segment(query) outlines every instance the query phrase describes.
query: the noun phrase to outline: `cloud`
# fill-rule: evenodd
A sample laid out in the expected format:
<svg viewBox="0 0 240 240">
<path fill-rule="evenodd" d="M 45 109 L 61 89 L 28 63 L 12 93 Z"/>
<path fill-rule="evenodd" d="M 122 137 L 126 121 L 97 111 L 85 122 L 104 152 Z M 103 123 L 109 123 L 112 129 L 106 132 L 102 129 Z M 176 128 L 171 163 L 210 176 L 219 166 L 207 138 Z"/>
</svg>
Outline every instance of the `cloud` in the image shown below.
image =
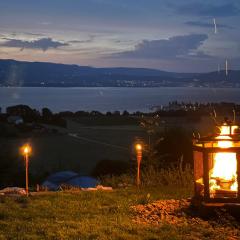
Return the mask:
<svg viewBox="0 0 240 240">
<path fill-rule="evenodd" d="M 240 11 L 238 7 L 231 3 L 227 3 L 222 5 L 204 4 L 200 3 L 195 3 L 193 4 L 182 5 L 177 7 L 176 8 L 176 12 L 183 15 L 189 14 L 188 15 L 200 16 L 217 17 L 224 17 L 235 16 L 240 14 Z"/>
<path fill-rule="evenodd" d="M 212 21 L 212 23 L 208 22 L 194 21 L 189 21 L 185 22 L 185 24 L 191 26 L 195 27 L 208 28 L 214 28 L 214 25 Z M 218 28 L 233 29 L 233 27 L 227 25 L 219 24 L 217 22 L 217 26 Z"/>
<path fill-rule="evenodd" d="M 84 40 L 72 40 L 67 42 L 70 43 L 74 43 L 72 44 L 83 43 L 90 43 L 94 41 L 95 37 L 95 35 L 89 35 L 89 38 Z"/>
<path fill-rule="evenodd" d="M 36 40 L 28 41 L 16 39 L 7 38 L 3 38 L 3 40 L 7 40 L 6 41 L 0 44 L 0 46 L 16 48 L 20 48 L 21 50 L 28 49 L 41 49 L 42 51 L 46 51 L 51 48 L 56 49 L 56 48 L 69 45 L 68 43 L 64 43 L 57 41 L 52 40 L 54 39 L 48 38 L 43 38 Z"/>
<path fill-rule="evenodd" d="M 30 36 L 36 36 L 40 37 L 41 36 L 45 36 L 43 34 L 39 33 L 23 32 L 22 33 L 22 34 Z"/>
<path fill-rule="evenodd" d="M 130 51 L 120 52 L 111 56 L 122 58 L 133 58 L 166 59 L 170 59 L 181 58 L 185 57 L 190 56 L 202 45 L 204 41 L 208 39 L 208 35 L 204 34 L 189 34 L 191 35 L 175 36 L 168 39 L 160 40 L 145 40 L 140 43 L 136 45 L 134 49 Z"/>
<path fill-rule="evenodd" d="M 45 36 L 43 34 L 39 33 L 25 32 L 13 32 L 7 35 L 13 37 L 11 38 L 15 38 L 19 35 L 32 36 L 40 37 Z M 5 38 L 8 38 L 10 37 L 6 37 L 6 36 L 5 34 Z"/>
</svg>

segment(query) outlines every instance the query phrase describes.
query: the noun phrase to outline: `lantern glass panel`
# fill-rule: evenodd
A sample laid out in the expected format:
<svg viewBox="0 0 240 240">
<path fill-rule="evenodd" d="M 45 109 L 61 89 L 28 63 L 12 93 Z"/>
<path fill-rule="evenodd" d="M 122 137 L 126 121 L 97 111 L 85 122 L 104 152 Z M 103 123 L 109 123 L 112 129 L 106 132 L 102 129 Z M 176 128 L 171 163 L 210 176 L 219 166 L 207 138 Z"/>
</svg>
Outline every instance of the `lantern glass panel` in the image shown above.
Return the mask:
<svg viewBox="0 0 240 240">
<path fill-rule="evenodd" d="M 210 198 L 236 198 L 237 196 L 238 185 L 237 178 L 237 154 L 234 152 L 224 152 L 219 151 L 219 152 L 208 154 L 209 177 L 209 190 Z"/>
</svg>

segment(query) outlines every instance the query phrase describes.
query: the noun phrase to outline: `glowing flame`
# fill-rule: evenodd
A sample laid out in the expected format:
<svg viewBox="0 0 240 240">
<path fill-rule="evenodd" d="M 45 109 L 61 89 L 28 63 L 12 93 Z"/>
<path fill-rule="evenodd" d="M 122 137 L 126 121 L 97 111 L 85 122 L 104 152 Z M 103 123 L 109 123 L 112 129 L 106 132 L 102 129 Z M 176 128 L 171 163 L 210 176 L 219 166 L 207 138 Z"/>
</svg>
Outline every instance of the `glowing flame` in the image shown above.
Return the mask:
<svg viewBox="0 0 240 240">
<path fill-rule="evenodd" d="M 136 148 L 137 151 L 141 151 L 142 149 L 142 145 L 140 144 L 136 144 L 135 148 Z"/>
<path fill-rule="evenodd" d="M 234 125 L 230 127 L 231 126 L 226 125 L 222 125 L 220 130 L 221 132 L 220 131 L 220 136 L 232 134 L 232 135 L 236 133 L 235 132 L 238 128 L 239 127 L 235 125 L 234 127 Z M 231 128 L 231 133 L 230 131 Z"/>
<path fill-rule="evenodd" d="M 227 192 L 230 191 L 237 191 L 238 187 L 237 178 L 237 160 L 236 153 L 221 152 L 217 152 L 214 157 L 213 168 L 210 172 L 210 193 L 213 194 L 217 190 L 222 190 Z M 234 134 L 236 129 L 239 127 L 233 125 L 230 129 L 230 126 L 223 125 L 221 128 L 221 132 L 219 136 L 215 138 L 220 140 L 217 143 L 217 147 L 224 148 L 228 148 L 233 147 L 233 143 L 231 140 L 232 138 L 228 135 L 233 134 Z"/>
<path fill-rule="evenodd" d="M 21 149 L 23 155 L 29 155 L 30 154 L 32 150 L 30 145 L 26 144 L 27 145 L 24 145 Z"/>
<path fill-rule="evenodd" d="M 214 160 L 214 166 L 213 171 L 211 177 L 214 178 L 218 178 L 226 180 L 232 180 L 236 178 L 237 166 L 236 154 L 234 153 L 217 153 Z"/>
</svg>

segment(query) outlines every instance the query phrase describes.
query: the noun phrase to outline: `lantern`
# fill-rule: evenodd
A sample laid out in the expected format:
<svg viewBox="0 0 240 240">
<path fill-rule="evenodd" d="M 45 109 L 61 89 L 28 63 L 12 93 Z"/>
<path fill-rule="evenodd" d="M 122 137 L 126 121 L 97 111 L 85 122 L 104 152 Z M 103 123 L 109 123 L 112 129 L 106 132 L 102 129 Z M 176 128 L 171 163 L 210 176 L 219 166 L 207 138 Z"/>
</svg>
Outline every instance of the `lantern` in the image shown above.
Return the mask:
<svg viewBox="0 0 240 240">
<path fill-rule="evenodd" d="M 225 121 L 221 126 L 217 126 L 218 133 L 207 137 L 198 138 L 193 140 L 194 175 L 195 193 L 193 200 L 193 203 L 200 203 L 205 206 L 215 206 L 219 205 L 222 206 L 231 204 L 235 205 L 239 203 L 240 205 L 240 141 L 239 126 L 228 121 Z"/>
</svg>

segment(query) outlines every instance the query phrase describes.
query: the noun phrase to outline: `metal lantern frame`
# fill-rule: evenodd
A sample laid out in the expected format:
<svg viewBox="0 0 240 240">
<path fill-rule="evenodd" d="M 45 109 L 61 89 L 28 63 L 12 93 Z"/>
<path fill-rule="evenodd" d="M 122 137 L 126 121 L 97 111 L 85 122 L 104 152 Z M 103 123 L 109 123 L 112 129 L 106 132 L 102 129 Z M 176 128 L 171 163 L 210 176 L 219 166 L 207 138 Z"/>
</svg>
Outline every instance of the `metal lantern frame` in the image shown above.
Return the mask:
<svg viewBox="0 0 240 240">
<path fill-rule="evenodd" d="M 232 204 L 240 204 L 240 133 L 232 133 L 232 128 L 237 126 L 236 124 L 232 125 L 231 124 L 227 124 L 223 126 L 229 127 L 229 133 L 225 135 L 217 135 L 217 134 L 193 140 L 193 146 L 194 168 L 194 180 L 195 194 L 194 199 L 207 204 L 215 203 Z M 212 156 L 217 153 L 236 153 L 237 165 L 237 179 L 238 187 L 236 197 L 210 197 L 210 192 L 209 175 L 211 168 L 210 164 Z M 224 136 L 228 136 L 232 138 L 228 140 L 232 142 L 233 147 L 223 148 L 215 145 L 220 141 L 226 141 L 226 138 L 224 140 Z M 203 192 L 201 195 L 197 181 L 200 176 L 203 180 Z M 219 136 L 223 136 L 223 138 L 219 138 Z M 218 126 L 219 128 L 222 126 Z"/>
</svg>

